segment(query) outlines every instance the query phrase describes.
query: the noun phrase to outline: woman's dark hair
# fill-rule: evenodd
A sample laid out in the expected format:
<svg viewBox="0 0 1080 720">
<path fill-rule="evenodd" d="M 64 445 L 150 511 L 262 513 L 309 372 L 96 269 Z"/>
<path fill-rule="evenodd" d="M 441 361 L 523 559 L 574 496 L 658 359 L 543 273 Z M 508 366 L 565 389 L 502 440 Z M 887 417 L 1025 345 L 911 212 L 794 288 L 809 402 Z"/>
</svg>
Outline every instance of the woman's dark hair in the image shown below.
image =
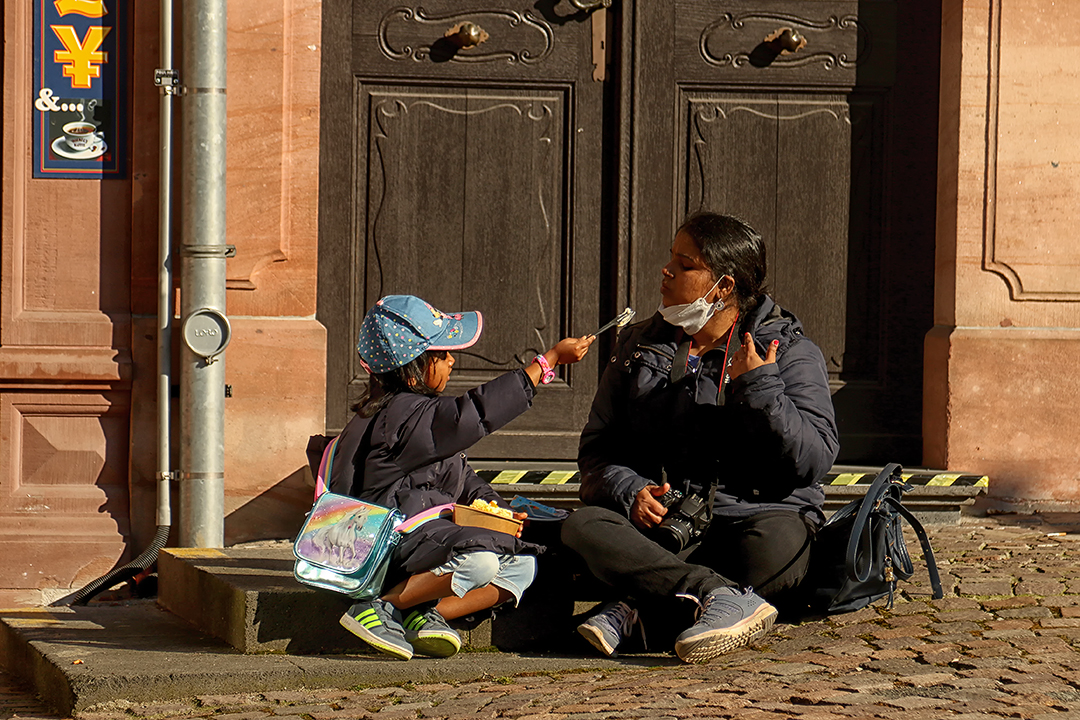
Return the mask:
<svg viewBox="0 0 1080 720">
<path fill-rule="evenodd" d="M 744 222 L 734 217 L 708 212 L 699 212 L 688 218 L 677 231 L 685 234 L 691 239 L 702 254 L 705 262 L 716 279 L 728 274 L 735 280 L 734 296 L 741 312 L 745 313 L 757 306 L 766 292 L 766 250 L 760 234 Z"/>
<path fill-rule="evenodd" d="M 385 406 L 397 394 L 407 392 L 434 397 L 440 393 L 426 385 L 425 379 L 428 369 L 435 359 L 447 359 L 447 350 L 428 350 L 404 365 L 385 373 L 371 374 L 368 390 L 352 408 L 352 410 L 369 419 Z"/>
</svg>

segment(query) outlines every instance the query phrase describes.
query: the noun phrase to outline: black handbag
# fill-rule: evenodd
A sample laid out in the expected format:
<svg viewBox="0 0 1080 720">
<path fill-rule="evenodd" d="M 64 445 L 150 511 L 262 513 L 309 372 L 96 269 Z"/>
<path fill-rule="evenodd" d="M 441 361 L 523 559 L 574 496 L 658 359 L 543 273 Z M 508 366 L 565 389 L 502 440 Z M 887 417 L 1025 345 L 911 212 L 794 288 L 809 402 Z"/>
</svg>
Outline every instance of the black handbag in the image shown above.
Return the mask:
<svg viewBox="0 0 1080 720">
<path fill-rule="evenodd" d="M 903 493 L 911 488 L 903 481 L 899 464 L 889 464 L 878 474 L 863 498 L 853 501 L 834 513 L 819 530 L 814 541 L 808 578 L 811 582 L 810 605 L 813 610 L 829 614 L 857 610 L 887 596 L 887 608 L 891 608 L 897 581 L 910 579 L 915 571 L 902 532 L 902 521 L 908 522 L 918 537 L 929 574 L 934 599 L 940 599 L 943 594 L 935 559 L 928 537 L 921 523 L 901 502 Z"/>
</svg>

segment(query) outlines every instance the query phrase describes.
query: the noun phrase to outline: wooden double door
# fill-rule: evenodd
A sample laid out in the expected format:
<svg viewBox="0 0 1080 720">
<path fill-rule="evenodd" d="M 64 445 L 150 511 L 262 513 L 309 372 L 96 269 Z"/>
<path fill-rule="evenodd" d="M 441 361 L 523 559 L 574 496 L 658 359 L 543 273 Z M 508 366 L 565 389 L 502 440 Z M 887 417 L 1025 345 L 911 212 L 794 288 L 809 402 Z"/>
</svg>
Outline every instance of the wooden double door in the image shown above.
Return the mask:
<svg viewBox="0 0 1080 720">
<path fill-rule="evenodd" d="M 564 336 L 592 332 L 626 305 L 647 318 L 659 303 L 658 279 L 675 229 L 688 212 L 704 209 L 737 215 L 761 231 L 767 242 L 771 295 L 798 315 L 826 355 L 841 429 L 841 463 L 921 462 L 922 335 L 931 328 L 940 4 L 874 0 L 619 1 L 594 9 L 591 0 L 429 0 L 422 5 L 386 0 L 328 0 L 323 3 L 324 40 L 321 113 L 319 318 L 328 328 L 328 429 L 340 428 L 367 381 L 354 349 L 363 312 L 382 295 L 412 292 L 446 311 L 479 310 L 486 315 L 482 340 L 458 356 L 449 392 L 462 391 L 526 362 Z M 559 368 L 559 378 L 538 395 L 532 410 L 472 450 L 473 457 L 545 460 L 571 459 L 613 339 L 609 333 L 582 364 Z"/>
</svg>

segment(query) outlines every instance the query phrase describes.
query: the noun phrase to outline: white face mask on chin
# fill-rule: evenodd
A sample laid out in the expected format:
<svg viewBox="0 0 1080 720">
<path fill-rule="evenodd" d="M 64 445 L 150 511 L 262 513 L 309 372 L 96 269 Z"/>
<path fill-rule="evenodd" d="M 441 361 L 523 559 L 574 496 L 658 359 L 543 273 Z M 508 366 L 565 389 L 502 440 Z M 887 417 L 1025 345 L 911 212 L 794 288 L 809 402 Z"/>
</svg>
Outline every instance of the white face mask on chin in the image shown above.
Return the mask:
<svg viewBox="0 0 1080 720">
<path fill-rule="evenodd" d="M 658 309 L 666 322 L 682 328 L 688 335 L 693 335 L 699 332 L 713 316 L 716 311 L 724 307 L 723 299 L 719 299 L 713 303 L 706 302 L 705 298 L 717 288 L 723 276 L 703 296 L 690 303 L 665 307 L 662 300 Z"/>
</svg>

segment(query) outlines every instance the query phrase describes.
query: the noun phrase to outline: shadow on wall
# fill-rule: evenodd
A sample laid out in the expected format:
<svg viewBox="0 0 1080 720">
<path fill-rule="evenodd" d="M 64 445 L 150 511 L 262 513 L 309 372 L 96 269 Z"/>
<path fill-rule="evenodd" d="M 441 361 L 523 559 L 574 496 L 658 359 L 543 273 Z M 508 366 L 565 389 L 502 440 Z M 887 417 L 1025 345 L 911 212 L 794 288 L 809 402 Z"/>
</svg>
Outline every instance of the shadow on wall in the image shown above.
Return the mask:
<svg viewBox="0 0 1080 720">
<path fill-rule="evenodd" d="M 299 468 L 273 486 L 230 513 L 225 519 L 225 543 L 230 546 L 239 543 L 261 540 L 286 539 L 295 538 L 314 500 L 314 482 L 309 468 L 305 465 Z"/>
</svg>

